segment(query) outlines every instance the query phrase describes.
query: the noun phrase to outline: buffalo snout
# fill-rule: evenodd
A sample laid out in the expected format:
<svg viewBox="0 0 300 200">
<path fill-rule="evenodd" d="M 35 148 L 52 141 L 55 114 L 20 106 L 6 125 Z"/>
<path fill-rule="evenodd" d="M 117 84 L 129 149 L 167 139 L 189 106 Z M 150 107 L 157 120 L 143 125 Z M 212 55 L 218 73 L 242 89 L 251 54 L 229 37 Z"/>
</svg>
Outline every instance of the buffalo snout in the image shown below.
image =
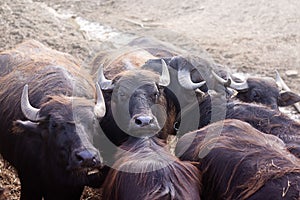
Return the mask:
<svg viewBox="0 0 300 200">
<path fill-rule="evenodd" d="M 136 125 L 142 127 L 153 124 L 154 122 L 154 116 L 144 115 L 139 115 L 134 117 L 134 121 Z"/>
<path fill-rule="evenodd" d="M 70 168 L 95 168 L 102 167 L 103 163 L 103 161 L 99 153 L 96 149 L 78 149 L 73 152 L 70 165 L 71 165 Z"/>
<path fill-rule="evenodd" d="M 133 116 L 131 120 L 130 120 L 128 133 L 131 135 L 136 136 L 148 136 L 155 135 L 161 128 L 156 118 L 153 114 L 137 114 Z"/>
</svg>

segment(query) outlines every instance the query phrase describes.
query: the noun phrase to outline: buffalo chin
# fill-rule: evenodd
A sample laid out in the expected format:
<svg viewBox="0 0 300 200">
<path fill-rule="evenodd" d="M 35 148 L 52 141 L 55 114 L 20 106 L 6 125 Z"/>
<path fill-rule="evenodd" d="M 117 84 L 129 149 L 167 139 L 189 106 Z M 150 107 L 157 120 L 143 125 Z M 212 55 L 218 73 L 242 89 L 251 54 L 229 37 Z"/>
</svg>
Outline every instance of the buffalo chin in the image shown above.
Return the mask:
<svg viewBox="0 0 300 200">
<path fill-rule="evenodd" d="M 149 126 L 145 126 L 143 127 L 133 127 L 128 129 L 128 134 L 132 136 L 141 138 L 146 137 L 151 137 L 157 134 L 160 130 L 160 128 L 159 127 Z"/>
<path fill-rule="evenodd" d="M 102 168 L 104 167 L 102 166 L 97 166 L 93 167 L 83 167 L 69 168 L 68 166 L 67 171 L 68 171 L 73 175 L 77 176 L 86 177 L 88 178 L 89 176 L 93 176 L 100 173 Z"/>
</svg>

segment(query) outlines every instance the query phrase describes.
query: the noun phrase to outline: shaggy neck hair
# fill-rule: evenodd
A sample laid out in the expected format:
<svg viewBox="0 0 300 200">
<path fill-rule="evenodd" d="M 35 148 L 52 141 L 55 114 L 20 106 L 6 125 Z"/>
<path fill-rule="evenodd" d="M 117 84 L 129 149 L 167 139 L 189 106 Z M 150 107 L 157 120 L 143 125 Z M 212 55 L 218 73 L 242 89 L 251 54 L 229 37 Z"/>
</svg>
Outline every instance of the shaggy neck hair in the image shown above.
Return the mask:
<svg viewBox="0 0 300 200">
<path fill-rule="evenodd" d="M 194 166 L 188 163 L 180 161 L 164 148 L 165 143 L 156 137 L 139 139 L 137 138 L 131 138 L 124 143 L 121 147 L 124 151 L 119 151 L 117 157 L 119 158 L 113 166 L 114 170 L 110 171 L 109 177 L 112 177 L 104 183 L 104 199 L 140 199 L 200 199 L 199 195 L 200 189 L 200 184 L 199 180 L 200 174 Z"/>
</svg>

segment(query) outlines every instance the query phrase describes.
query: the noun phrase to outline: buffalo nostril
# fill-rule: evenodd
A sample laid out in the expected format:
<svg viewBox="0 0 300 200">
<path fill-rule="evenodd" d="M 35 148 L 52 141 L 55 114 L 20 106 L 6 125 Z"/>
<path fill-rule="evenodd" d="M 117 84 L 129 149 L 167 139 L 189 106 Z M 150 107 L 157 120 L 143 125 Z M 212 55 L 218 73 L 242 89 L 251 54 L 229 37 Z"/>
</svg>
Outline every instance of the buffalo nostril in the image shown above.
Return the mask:
<svg viewBox="0 0 300 200">
<path fill-rule="evenodd" d="M 139 119 L 135 119 L 135 123 L 138 125 L 141 125 L 142 123 L 143 122 Z"/>
<path fill-rule="evenodd" d="M 142 127 L 143 126 L 149 125 L 153 123 L 154 122 L 154 118 L 150 116 L 138 116 L 135 120 L 135 124 L 136 124 Z"/>
<path fill-rule="evenodd" d="M 85 150 L 81 150 L 83 151 L 76 152 L 75 157 L 76 155 L 76 159 L 79 165 L 80 164 L 82 166 L 96 166 L 100 161 L 97 160 L 96 155 L 97 154 L 90 152 L 92 151 Z"/>
</svg>

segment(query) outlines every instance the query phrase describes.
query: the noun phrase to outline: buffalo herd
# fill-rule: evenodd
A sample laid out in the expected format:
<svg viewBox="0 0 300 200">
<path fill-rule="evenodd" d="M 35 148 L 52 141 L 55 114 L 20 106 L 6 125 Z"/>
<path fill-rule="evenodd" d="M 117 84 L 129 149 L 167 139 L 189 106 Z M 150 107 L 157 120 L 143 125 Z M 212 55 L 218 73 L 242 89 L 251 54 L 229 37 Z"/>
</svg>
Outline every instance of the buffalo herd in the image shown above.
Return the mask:
<svg viewBox="0 0 300 200">
<path fill-rule="evenodd" d="M 0 155 L 15 168 L 21 183 L 21 200 L 79 200 L 85 186 L 102 189 L 102 199 L 113 200 L 150 200 L 154 199 L 171 200 L 232 200 L 267 200 L 284 199 L 289 200 L 300 199 L 300 123 L 280 111 L 279 107 L 292 105 L 300 101 L 300 96 L 293 92 L 282 90 L 282 80 L 277 72 L 276 78 L 255 76 L 242 80 L 230 72 L 228 68 L 216 63 L 204 56 L 191 55 L 169 44 L 150 38 L 141 37 L 133 40 L 125 47 L 119 50 L 100 52 L 88 66 L 84 67 L 71 55 L 51 49 L 34 40 L 25 41 L 14 48 L 0 52 Z M 9 190 L 0 186 L 0 200 L 9 198 Z M 170 148 L 169 139 L 172 135 L 178 138 L 174 153 Z"/>
</svg>

